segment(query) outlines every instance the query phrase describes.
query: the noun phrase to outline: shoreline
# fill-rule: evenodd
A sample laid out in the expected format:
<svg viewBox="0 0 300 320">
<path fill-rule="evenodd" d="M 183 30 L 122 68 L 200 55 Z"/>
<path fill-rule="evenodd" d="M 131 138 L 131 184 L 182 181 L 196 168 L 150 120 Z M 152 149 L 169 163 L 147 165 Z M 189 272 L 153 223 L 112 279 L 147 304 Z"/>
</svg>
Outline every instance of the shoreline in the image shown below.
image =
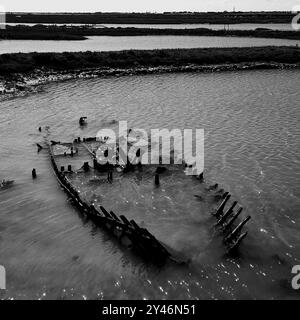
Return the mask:
<svg viewBox="0 0 300 320">
<path fill-rule="evenodd" d="M 0 97 L 5 96 L 26 95 L 27 93 L 39 91 L 41 85 L 52 82 L 64 81 L 73 79 L 90 78 L 110 76 L 122 76 L 161 73 L 196 72 L 212 72 L 265 69 L 291 69 L 300 68 L 300 47 L 278 47 L 266 46 L 264 47 L 220 48 L 176 49 L 108 51 L 108 52 L 95 51 L 52 53 L 13 53 L 0 55 Z"/>
<path fill-rule="evenodd" d="M 115 77 L 126 76 L 173 73 L 196 72 L 202 73 L 225 72 L 260 70 L 268 70 L 273 69 L 277 70 L 300 69 L 300 63 L 288 63 L 266 62 L 246 62 L 242 63 L 238 63 L 216 64 L 206 65 L 188 64 L 180 66 L 173 65 L 169 66 L 163 65 L 154 67 L 112 68 L 110 67 L 86 68 L 70 70 L 63 70 L 59 71 L 51 69 L 43 68 L 36 69 L 29 73 L 18 73 L 6 76 L 0 76 L 0 101 L 23 96 L 41 91 L 41 86 L 56 82 L 62 82 L 70 80 L 83 79 L 88 79 L 102 77 L 117 76 Z"/>
<path fill-rule="evenodd" d="M 264 28 L 257 28 L 253 30 L 215 30 L 207 28 L 178 29 L 168 28 L 165 29 L 125 27 L 119 28 L 114 27 L 96 28 L 88 26 L 56 26 L 40 25 L 30 26 L 20 25 L 18 26 L 8 26 L 4 29 L 0 30 L 0 39 L 5 40 L 54 40 L 58 41 L 62 40 L 69 41 L 82 41 L 86 40 L 91 36 L 105 36 L 120 37 L 143 36 L 185 36 L 214 37 L 236 37 L 251 38 L 274 39 L 279 39 L 300 40 L 300 34 L 296 31 L 291 31 L 275 30 Z"/>
</svg>

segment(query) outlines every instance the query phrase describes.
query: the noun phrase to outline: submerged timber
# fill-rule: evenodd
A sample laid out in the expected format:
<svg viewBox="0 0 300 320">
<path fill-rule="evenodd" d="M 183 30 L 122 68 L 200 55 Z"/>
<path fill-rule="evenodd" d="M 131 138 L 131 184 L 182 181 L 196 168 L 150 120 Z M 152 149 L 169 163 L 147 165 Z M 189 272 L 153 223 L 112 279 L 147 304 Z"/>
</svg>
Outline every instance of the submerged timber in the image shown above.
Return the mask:
<svg viewBox="0 0 300 320">
<path fill-rule="evenodd" d="M 89 78 L 103 76 L 115 76 L 141 74 L 176 72 L 214 72 L 244 70 L 269 69 L 300 68 L 300 48 L 296 47 L 253 47 L 251 48 L 223 48 L 187 49 L 141 50 L 132 50 L 112 52 L 75 52 L 53 53 L 21 53 L 0 55 L 0 93 L 13 94 L 17 92 L 23 94 L 29 91 L 36 91 L 39 85 L 54 81 L 59 81 L 80 78 Z"/>
</svg>

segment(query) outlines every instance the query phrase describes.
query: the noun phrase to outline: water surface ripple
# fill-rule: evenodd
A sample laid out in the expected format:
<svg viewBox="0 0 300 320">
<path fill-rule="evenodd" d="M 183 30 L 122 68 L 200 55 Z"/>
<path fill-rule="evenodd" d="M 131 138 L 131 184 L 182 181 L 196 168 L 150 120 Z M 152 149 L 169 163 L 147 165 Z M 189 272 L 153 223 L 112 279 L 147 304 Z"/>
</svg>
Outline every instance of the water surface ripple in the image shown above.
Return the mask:
<svg viewBox="0 0 300 320">
<path fill-rule="evenodd" d="M 232 72 L 213 74 L 174 74 L 99 78 L 46 85 L 41 93 L 0 102 L 0 177 L 17 180 L 13 188 L 0 191 L 0 263 L 7 269 L 7 291 L 1 293 L 0 298 L 32 299 L 125 299 L 130 298 L 143 299 L 257 299 L 300 298 L 291 288 L 291 266 L 300 262 L 300 250 L 299 133 L 299 100 L 299 71 L 264 71 Z M 43 141 L 37 127 L 49 125 L 54 138 L 66 141 L 79 136 L 95 135 L 100 128 L 111 124 L 111 120 L 127 120 L 132 128 L 205 128 L 205 165 L 207 182 L 216 183 L 231 193 L 253 219 L 249 226 L 249 235 L 242 247 L 242 255 L 237 261 L 223 257 L 224 249 L 211 227 L 213 222 L 206 205 L 194 199 L 194 193 L 201 193 L 201 188 L 178 180 L 168 184 L 162 180 L 162 190 L 159 194 L 151 184 L 141 186 L 138 180 L 129 179 L 128 189 L 116 184 L 116 193 L 111 185 L 101 189 L 107 207 L 119 206 L 125 215 L 143 213 L 143 219 L 153 233 L 172 247 L 188 252 L 192 261 L 188 267 L 167 266 L 161 269 L 145 265 L 142 261 L 123 250 L 104 233 L 95 229 L 91 223 L 82 219 L 68 201 L 55 180 L 46 151 L 37 154 L 35 143 Z M 90 122 L 83 132 L 78 126 L 78 117 L 85 114 Z M 39 178 L 32 182 L 30 170 L 35 166 Z"/>
</svg>

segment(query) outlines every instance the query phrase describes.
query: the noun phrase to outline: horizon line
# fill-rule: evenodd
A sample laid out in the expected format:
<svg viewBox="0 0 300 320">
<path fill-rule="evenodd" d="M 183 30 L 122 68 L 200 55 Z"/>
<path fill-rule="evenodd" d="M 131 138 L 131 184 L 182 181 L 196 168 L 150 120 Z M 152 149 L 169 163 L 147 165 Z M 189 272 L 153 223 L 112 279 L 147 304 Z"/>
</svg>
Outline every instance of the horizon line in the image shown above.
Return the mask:
<svg viewBox="0 0 300 320">
<path fill-rule="evenodd" d="M 104 14 L 108 13 L 129 14 L 176 14 L 184 13 L 188 14 L 203 13 L 293 13 L 293 11 L 291 10 L 276 10 L 266 11 L 262 10 L 242 11 L 232 11 L 225 10 L 221 11 L 93 11 L 95 12 L 89 11 L 5 11 L 6 13 L 17 14 Z"/>
</svg>

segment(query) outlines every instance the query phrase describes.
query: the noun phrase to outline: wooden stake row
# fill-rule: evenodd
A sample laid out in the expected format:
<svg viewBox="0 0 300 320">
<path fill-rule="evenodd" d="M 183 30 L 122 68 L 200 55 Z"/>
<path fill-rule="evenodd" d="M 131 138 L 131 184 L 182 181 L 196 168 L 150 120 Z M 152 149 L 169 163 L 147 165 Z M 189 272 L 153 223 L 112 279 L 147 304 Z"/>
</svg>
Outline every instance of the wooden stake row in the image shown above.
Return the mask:
<svg viewBox="0 0 300 320">
<path fill-rule="evenodd" d="M 225 212 L 226 203 L 227 204 L 231 197 L 231 195 L 227 192 L 223 195 L 221 203 L 213 214 L 217 219 L 218 219 L 214 227 L 220 228 L 222 232 L 224 237 L 223 242 L 227 247 L 229 255 L 236 252 L 243 239 L 247 236 L 248 232 L 242 232 L 242 229 L 251 218 L 251 216 L 248 216 L 243 220 L 235 227 L 235 223 L 238 218 L 244 209 L 241 207 L 234 213 L 234 209 L 238 203 L 235 200 Z"/>
</svg>

